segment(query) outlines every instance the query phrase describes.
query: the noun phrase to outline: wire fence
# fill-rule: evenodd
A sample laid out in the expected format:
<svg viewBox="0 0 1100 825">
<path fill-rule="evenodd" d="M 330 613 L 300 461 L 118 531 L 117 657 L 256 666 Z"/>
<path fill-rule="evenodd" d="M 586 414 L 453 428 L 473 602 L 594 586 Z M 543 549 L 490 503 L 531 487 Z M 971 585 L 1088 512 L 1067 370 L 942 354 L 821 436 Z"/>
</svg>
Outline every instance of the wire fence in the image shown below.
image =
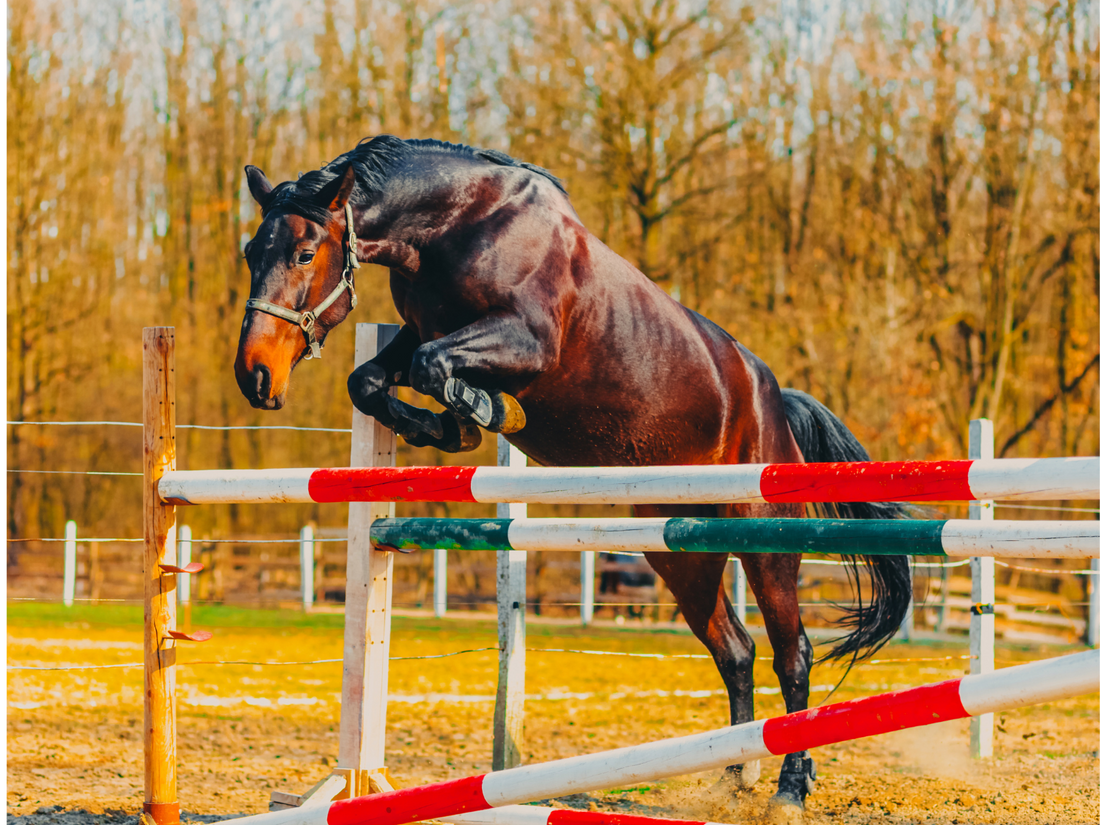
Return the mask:
<svg viewBox="0 0 1100 825">
<path fill-rule="evenodd" d="M 531 654 L 562 654 L 637 658 L 659 660 L 713 660 L 709 654 L 670 654 L 621 651 L 528 647 L 525 652 Z M 179 667 L 202 666 L 249 666 L 268 667 L 302 666 L 343 663 L 343 658 L 325 658 L 327 659 L 290 661 L 268 660 L 194 660 L 176 662 Z M 142 662 L 125 663 L 47 666 L 7 665 L 7 671 L 76 671 L 144 667 Z M 966 654 L 933 657 L 908 657 L 866 660 L 861 664 L 902 664 L 932 662 L 963 661 L 974 657 Z M 495 652 L 501 650 L 496 645 L 420 656 L 390 656 L 390 662 L 434 660 L 472 653 Z M 774 661 L 773 657 L 758 656 L 757 661 Z"/>
<path fill-rule="evenodd" d="M 1089 576 L 1100 575 L 1100 571 L 1083 568 L 1056 568 L 1027 566 L 996 560 L 995 565 L 1013 570 L 1052 575 L 1082 575 Z M 193 544 L 230 544 L 237 545 L 260 544 L 273 544 L 296 545 L 301 543 L 302 538 L 270 539 L 240 538 L 202 538 L 191 540 Z M 915 569 L 950 569 L 969 565 L 969 558 L 954 561 L 914 562 L 910 566 Z M 78 537 L 78 543 L 142 543 L 144 538 L 102 537 Z M 35 538 L 7 538 L 8 543 L 28 543 L 32 542 L 63 543 L 70 540 L 63 537 L 39 537 Z M 802 565 L 835 566 L 845 566 L 850 563 L 844 561 L 803 557 Z M 347 536 L 319 537 L 308 539 L 312 544 L 347 542 Z M 645 553 L 628 551 L 612 551 L 608 555 L 643 558 Z M 860 557 L 855 563 L 859 565 L 867 565 L 867 561 Z M 735 561 L 731 556 L 729 563 Z"/>
<path fill-rule="evenodd" d="M 176 429 L 190 429 L 215 431 L 262 430 L 342 433 L 349 434 L 353 431 L 349 428 L 335 428 L 303 427 L 284 425 L 213 425 L 177 424 Z M 80 421 L 72 422 L 50 421 L 7 421 L 7 426 L 103 426 L 142 427 L 143 423 L 137 422 L 109 421 Z"/>
</svg>

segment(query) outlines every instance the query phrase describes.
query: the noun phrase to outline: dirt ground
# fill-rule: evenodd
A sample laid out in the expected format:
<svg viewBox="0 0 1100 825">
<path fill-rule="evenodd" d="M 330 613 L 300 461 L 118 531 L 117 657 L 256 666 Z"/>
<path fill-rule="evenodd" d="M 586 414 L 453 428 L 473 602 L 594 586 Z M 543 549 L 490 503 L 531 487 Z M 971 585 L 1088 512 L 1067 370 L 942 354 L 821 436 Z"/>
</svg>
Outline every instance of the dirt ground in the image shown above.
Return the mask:
<svg viewBox="0 0 1100 825">
<path fill-rule="evenodd" d="M 194 626 L 214 629 L 213 641 L 179 648 L 179 795 L 184 811 L 203 816 L 266 812 L 271 789 L 303 792 L 335 766 L 340 689 L 339 662 L 285 666 L 254 664 L 340 658 L 343 616 L 196 608 Z M 1100 709 L 1095 695 L 997 715 L 994 758 L 978 763 L 968 757 L 968 724 L 965 720 L 817 749 L 818 789 L 808 800 L 804 823 L 966 823 L 1092 825 L 1100 821 Z M 684 630 L 554 625 L 529 624 L 525 761 L 538 762 L 706 730 L 728 724 L 724 690 L 709 660 L 633 658 L 543 651 L 549 648 L 699 655 L 703 648 Z M 85 670 L 8 670 L 7 812 L 24 825 L 123 825 L 140 806 L 143 786 L 141 667 Z M 403 787 L 488 771 L 497 662 L 495 645 L 495 621 L 484 620 L 399 617 L 394 620 L 393 657 L 413 657 L 474 650 L 444 659 L 397 659 L 391 664 L 387 763 Z M 8 668 L 133 664 L 141 661 L 140 607 L 73 607 L 16 603 L 9 608 Z M 764 823 L 782 760 L 766 760 L 756 789 L 736 797 L 710 792 L 719 772 L 565 798 L 554 805 L 734 823 Z M 965 638 L 955 643 L 892 644 L 852 673 L 830 702 L 957 677 L 967 672 Z M 765 638 L 758 639 L 756 715 L 773 716 L 783 712 Z M 1070 648 L 999 647 L 998 667 L 1058 655 Z M 840 676 L 840 668 L 820 666 L 814 670 L 811 704 L 821 703 Z"/>
</svg>

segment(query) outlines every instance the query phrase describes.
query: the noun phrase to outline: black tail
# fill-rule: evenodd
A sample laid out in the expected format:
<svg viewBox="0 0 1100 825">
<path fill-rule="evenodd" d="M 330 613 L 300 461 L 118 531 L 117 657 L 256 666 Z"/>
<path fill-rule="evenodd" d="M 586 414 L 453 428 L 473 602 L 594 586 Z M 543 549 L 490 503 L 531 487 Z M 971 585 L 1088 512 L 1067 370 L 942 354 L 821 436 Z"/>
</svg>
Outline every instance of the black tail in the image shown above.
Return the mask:
<svg viewBox="0 0 1100 825">
<path fill-rule="evenodd" d="M 908 557 L 890 556 L 863 556 L 870 579 L 870 597 L 867 605 L 863 604 L 857 556 L 843 556 L 856 593 L 856 606 L 844 608 L 844 615 L 838 622 L 842 627 L 851 628 L 852 632 L 836 642 L 821 661 L 851 656 L 853 662 L 869 657 L 893 636 L 903 621 L 912 595 L 912 586 Z M 783 389 L 782 393 L 786 414 L 797 444 L 807 462 L 868 461 L 870 456 L 848 428 L 822 404 L 806 393 L 792 389 Z M 816 505 L 830 518 L 897 519 L 910 517 L 910 508 L 900 503 L 837 503 Z"/>
</svg>

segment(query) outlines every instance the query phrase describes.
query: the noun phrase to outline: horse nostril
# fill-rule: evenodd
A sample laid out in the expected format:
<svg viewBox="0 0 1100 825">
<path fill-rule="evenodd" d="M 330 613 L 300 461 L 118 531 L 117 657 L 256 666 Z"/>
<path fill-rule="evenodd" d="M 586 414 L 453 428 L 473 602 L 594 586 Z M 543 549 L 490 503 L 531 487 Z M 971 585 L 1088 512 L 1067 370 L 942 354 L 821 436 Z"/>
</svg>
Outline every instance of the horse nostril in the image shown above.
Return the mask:
<svg viewBox="0 0 1100 825">
<path fill-rule="evenodd" d="M 271 374 L 268 368 L 261 364 L 257 364 L 252 371 L 256 384 L 256 394 L 259 399 L 266 399 L 269 395 L 271 387 Z"/>
</svg>

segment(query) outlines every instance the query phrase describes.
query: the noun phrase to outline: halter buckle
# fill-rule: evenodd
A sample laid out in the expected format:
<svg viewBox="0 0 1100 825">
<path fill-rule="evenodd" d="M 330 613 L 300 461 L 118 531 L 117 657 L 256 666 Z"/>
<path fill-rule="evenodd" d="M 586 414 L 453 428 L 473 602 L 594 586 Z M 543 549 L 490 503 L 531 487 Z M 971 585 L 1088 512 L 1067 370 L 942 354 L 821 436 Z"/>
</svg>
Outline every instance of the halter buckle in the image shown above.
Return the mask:
<svg viewBox="0 0 1100 825">
<path fill-rule="evenodd" d="M 316 314 L 312 311 L 308 311 L 302 314 L 298 324 L 305 334 L 309 345 L 309 349 L 304 356 L 304 360 L 320 359 L 322 348 L 316 338 L 315 334 Z"/>
</svg>

